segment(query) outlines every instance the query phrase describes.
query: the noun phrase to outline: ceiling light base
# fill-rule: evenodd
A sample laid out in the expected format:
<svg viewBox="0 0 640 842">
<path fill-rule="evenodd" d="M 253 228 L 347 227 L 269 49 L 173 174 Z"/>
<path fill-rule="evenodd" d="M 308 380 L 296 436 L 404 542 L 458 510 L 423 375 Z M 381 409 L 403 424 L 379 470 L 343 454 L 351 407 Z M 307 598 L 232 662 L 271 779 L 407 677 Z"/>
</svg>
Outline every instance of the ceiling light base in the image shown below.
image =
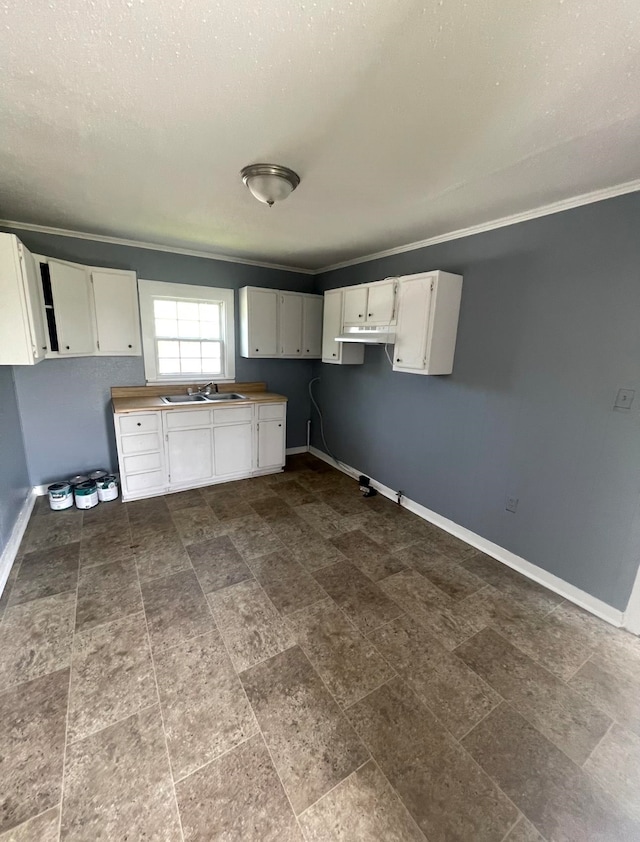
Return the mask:
<svg viewBox="0 0 640 842">
<path fill-rule="evenodd" d="M 275 202 L 284 200 L 300 184 L 300 177 L 292 170 L 284 166 L 264 163 L 257 163 L 244 167 L 241 171 L 242 180 L 255 198 L 271 207 Z"/>
</svg>

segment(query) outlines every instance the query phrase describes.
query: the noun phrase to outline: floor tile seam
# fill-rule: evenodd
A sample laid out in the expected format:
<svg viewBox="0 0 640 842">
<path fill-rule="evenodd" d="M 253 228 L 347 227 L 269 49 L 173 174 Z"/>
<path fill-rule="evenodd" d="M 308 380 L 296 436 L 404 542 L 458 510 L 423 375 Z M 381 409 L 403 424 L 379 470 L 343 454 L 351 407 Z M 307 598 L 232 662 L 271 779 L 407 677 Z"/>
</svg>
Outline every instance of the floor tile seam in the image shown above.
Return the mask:
<svg viewBox="0 0 640 842">
<path fill-rule="evenodd" d="M 591 660 L 593 656 L 597 654 L 596 650 L 592 650 L 582 663 L 577 667 L 572 672 L 564 681 L 570 686 L 570 682 L 585 665 Z M 609 673 L 605 666 L 604 669 L 605 672 Z"/>
<path fill-rule="evenodd" d="M 80 737 L 73 739 L 69 739 L 69 746 L 75 746 L 87 739 L 94 737 L 111 727 L 118 725 L 134 716 L 136 716 L 159 705 L 158 700 L 156 702 L 145 704 L 135 710 L 129 712 L 118 718 L 90 731 L 83 733 Z"/>
<path fill-rule="evenodd" d="M 58 809 L 60 818 L 62 811 L 62 803 L 60 799 L 58 803 L 44 809 L 37 813 L 32 815 L 9 828 L 6 829 L 0 837 L 0 841 L 5 834 L 7 840 L 11 840 L 12 837 L 9 835 L 20 829 L 24 825 L 41 817 L 51 810 Z M 59 836 L 59 829 L 55 839 L 57 840 Z"/>
<path fill-rule="evenodd" d="M 239 673 L 236 669 L 226 642 L 218 625 L 216 618 L 214 614 L 214 621 L 222 640 L 229 661 L 236 672 L 236 676 L 242 692 L 249 707 L 252 713 L 254 721 L 266 750 L 269 756 L 271 764 L 282 789 L 302 838 L 304 839 L 305 835 L 299 822 L 298 817 L 288 793 L 285 787 L 259 721 L 255 710 L 249 698 Z"/>
<path fill-rule="evenodd" d="M 211 757 L 205 762 L 198 766 L 190 770 L 186 773 L 178 777 L 174 778 L 174 783 L 176 787 L 212 764 L 217 762 L 256 737 L 261 736 L 260 731 L 256 723 L 256 729 L 228 748 Z"/>
<path fill-rule="evenodd" d="M 306 807 L 297 816 L 301 817 L 315 806 L 321 801 L 354 776 L 368 763 L 372 762 L 374 758 L 370 757 L 362 763 L 345 777 L 335 784 L 313 802 Z"/>
<path fill-rule="evenodd" d="M 140 572 L 138 562 L 136 558 L 136 566 L 139 579 L 141 586 L 158 581 L 165 578 L 186 572 L 190 570 L 195 570 L 188 556 L 189 564 L 183 568 L 177 569 L 172 572 L 149 578 L 140 579 Z"/>
<path fill-rule="evenodd" d="M 129 620 L 139 615 L 144 615 L 144 608 L 142 607 L 136 611 L 123 616 L 101 622 L 89 628 L 80 630 L 74 629 L 74 633 L 72 649 L 72 655 L 75 651 L 75 647 L 76 637 L 82 637 L 90 634 L 97 629 L 102 629 L 106 626 L 121 622 L 125 620 Z M 76 614 L 77 612 L 77 602 L 76 604 Z M 143 605 L 141 597 L 141 604 Z"/>
<path fill-rule="evenodd" d="M 63 811 L 65 791 L 65 780 L 67 768 L 67 754 L 70 743 L 70 722 L 72 698 L 73 678 L 73 657 L 75 650 L 76 630 L 78 603 L 79 577 L 79 570 L 76 585 L 76 595 L 73 612 L 72 630 L 70 646 L 69 669 L 69 676 L 67 692 L 67 708 L 65 720 L 65 741 L 63 753 L 60 793 L 60 805 L 58 827 L 57 839 L 61 840 Z"/>
<path fill-rule="evenodd" d="M 259 585 L 260 583 L 252 572 L 250 568 L 248 568 L 250 575 L 246 578 L 242 579 L 237 582 L 233 582 L 213 590 L 205 590 L 196 568 L 194 568 L 195 575 L 207 601 L 209 596 L 219 593 L 240 584 L 247 582 L 254 582 Z M 246 562 L 244 562 L 247 567 Z"/>
<path fill-rule="evenodd" d="M 593 747 L 583 762 L 582 761 L 581 768 L 591 777 L 592 777 L 588 770 L 585 769 L 586 764 L 592 757 L 601 744 L 602 744 L 613 728 L 617 724 L 613 719 L 605 732 Z"/>
<path fill-rule="evenodd" d="M 44 595 L 40 595 L 23 601 L 11 604 L 9 601 L 5 609 L 4 616 L 5 618 L 10 610 L 28 605 L 39 600 L 62 596 L 69 594 L 77 593 L 77 584 L 76 587 Z"/>
<path fill-rule="evenodd" d="M 584 702 L 596 712 L 606 716 L 610 721 L 606 731 L 599 739 L 594 747 L 590 750 L 589 757 L 614 724 L 621 725 L 611 714 L 603 710 L 566 681 L 559 677 L 509 641 L 508 642 L 521 654 L 531 660 L 534 664 L 545 672 L 551 679 L 560 683 L 564 688 L 578 697 L 580 701 Z M 499 695 L 534 727 L 559 749 L 566 753 L 562 747 L 556 744 L 553 738 L 543 733 L 540 727 L 534 722 L 525 708 L 521 709 L 522 701 L 505 696 L 478 673 L 470 664 L 466 665 L 495 692 Z M 561 709 L 571 714 L 573 710 L 560 700 L 559 705 Z M 465 641 L 461 646 L 470 641 Z M 581 764 L 576 764 L 582 766 L 586 760 Z"/>
<path fill-rule="evenodd" d="M 184 832 L 182 824 L 182 820 L 179 808 L 171 758 L 168 745 L 168 740 L 158 683 L 157 673 L 148 622 L 146 614 L 146 609 L 143 610 L 147 642 L 156 692 L 156 696 L 159 712 L 165 750 L 165 754 L 168 764 L 169 776 L 173 794 L 175 810 L 178 820 L 178 825 L 182 842 L 184 842 Z M 142 584 L 139 577 L 139 570 L 137 570 L 138 576 L 138 583 L 140 588 L 143 607 L 144 605 L 144 599 L 142 596 Z"/>
<path fill-rule="evenodd" d="M 378 763 L 375 757 L 371 753 L 371 761 L 378 770 L 399 802 L 404 808 L 407 814 L 423 839 L 427 842 L 430 842 L 418 824 L 411 811 L 400 794 L 388 778 Z"/>
</svg>

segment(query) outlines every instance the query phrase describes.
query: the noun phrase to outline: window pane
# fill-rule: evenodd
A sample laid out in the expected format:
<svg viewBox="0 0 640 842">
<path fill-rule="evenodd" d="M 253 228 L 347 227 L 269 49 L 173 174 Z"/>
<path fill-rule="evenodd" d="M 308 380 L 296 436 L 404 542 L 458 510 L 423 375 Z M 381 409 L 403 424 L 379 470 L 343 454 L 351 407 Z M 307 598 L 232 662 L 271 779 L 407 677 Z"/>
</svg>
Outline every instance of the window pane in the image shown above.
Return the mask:
<svg viewBox="0 0 640 842">
<path fill-rule="evenodd" d="M 175 319 L 177 316 L 177 304 L 175 301 L 156 299 L 154 301 L 154 315 L 157 320 L 159 318 L 164 319 Z"/>
<path fill-rule="evenodd" d="M 200 337 L 203 339 L 218 339 L 220 334 L 220 328 L 219 323 L 200 321 Z"/>
<path fill-rule="evenodd" d="M 178 341 L 161 340 L 157 342 L 157 351 L 158 357 L 169 357 L 178 358 L 180 353 Z"/>
<path fill-rule="evenodd" d="M 159 373 L 164 375 L 169 374 L 179 374 L 181 370 L 179 359 L 159 358 L 158 361 L 158 369 Z"/>
<path fill-rule="evenodd" d="M 220 318 L 220 305 L 216 304 L 200 303 L 199 307 L 200 313 L 199 317 L 201 321 L 219 322 Z"/>
<path fill-rule="evenodd" d="M 181 374 L 200 374 L 202 371 L 201 359 L 181 359 Z"/>
<path fill-rule="evenodd" d="M 172 338 L 178 336 L 178 322 L 173 319 L 155 319 L 155 327 L 156 337 L 165 337 Z"/>
<path fill-rule="evenodd" d="M 177 311 L 178 319 L 191 320 L 199 321 L 199 304 L 196 302 L 178 301 L 177 306 Z"/>
<path fill-rule="evenodd" d="M 200 338 L 200 322 L 196 321 L 178 320 L 178 336 L 182 338 Z"/>
<path fill-rule="evenodd" d="M 201 350 L 202 356 L 215 357 L 219 357 L 221 352 L 221 342 L 201 342 Z"/>
</svg>

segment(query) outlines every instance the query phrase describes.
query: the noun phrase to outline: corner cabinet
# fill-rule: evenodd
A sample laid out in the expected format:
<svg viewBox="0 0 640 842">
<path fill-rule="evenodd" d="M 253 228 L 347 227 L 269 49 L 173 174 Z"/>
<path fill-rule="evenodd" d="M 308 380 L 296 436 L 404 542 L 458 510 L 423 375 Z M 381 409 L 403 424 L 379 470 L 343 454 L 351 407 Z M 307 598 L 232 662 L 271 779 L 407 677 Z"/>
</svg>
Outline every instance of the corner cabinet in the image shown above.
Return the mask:
<svg viewBox="0 0 640 842">
<path fill-rule="evenodd" d="M 47 347 L 41 288 L 34 258 L 14 234 L 0 233 L 0 365 L 33 365 L 45 358 Z"/>
<path fill-rule="evenodd" d="M 323 297 L 315 295 L 253 287 L 243 287 L 239 292 L 240 330 L 240 355 L 249 358 L 319 358 L 321 354 L 322 318 Z"/>
<path fill-rule="evenodd" d="M 452 373 L 462 288 L 462 276 L 438 271 L 401 277 L 398 283 L 398 313 L 395 346 L 393 356 L 393 370 L 406 373 L 430 375 L 444 375 Z"/>
<path fill-rule="evenodd" d="M 141 352 L 141 339 L 136 275 L 133 271 L 98 268 L 44 257 L 36 257 L 44 303 L 47 328 L 47 356 L 54 357 L 97 356 L 139 356 Z"/>
<path fill-rule="evenodd" d="M 203 407 L 120 414 L 114 416 L 123 501 L 130 500 L 253 476 L 281 471 L 285 463 L 286 419 L 286 402 L 263 403 L 257 402 L 240 406 L 221 407 Z"/>
</svg>

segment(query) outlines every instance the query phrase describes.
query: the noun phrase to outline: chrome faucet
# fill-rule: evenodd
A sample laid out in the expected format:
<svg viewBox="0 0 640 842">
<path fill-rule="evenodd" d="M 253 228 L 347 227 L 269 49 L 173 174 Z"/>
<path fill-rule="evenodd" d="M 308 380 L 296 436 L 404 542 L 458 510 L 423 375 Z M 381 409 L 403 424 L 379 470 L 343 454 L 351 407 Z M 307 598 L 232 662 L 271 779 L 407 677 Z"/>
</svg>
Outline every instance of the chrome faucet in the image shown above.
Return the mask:
<svg viewBox="0 0 640 842">
<path fill-rule="evenodd" d="M 194 391 L 190 386 L 187 390 L 187 395 L 197 394 L 201 394 L 207 397 L 210 393 L 212 388 L 215 393 L 218 393 L 218 385 L 212 381 L 202 386 L 200 386 Z"/>
</svg>

